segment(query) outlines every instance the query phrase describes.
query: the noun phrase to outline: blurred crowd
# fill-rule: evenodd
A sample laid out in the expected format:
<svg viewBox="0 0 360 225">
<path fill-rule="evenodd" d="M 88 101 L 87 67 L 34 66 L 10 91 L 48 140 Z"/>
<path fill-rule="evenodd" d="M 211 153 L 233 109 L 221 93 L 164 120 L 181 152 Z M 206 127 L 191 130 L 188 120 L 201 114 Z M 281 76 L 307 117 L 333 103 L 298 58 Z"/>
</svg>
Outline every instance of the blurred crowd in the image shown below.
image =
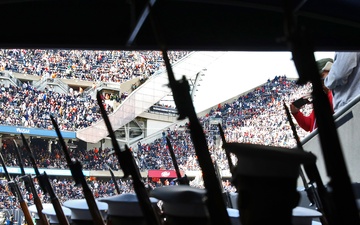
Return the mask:
<svg viewBox="0 0 360 225">
<path fill-rule="evenodd" d="M 6 70 L 25 74 L 41 76 L 45 78 L 50 77 L 54 78 L 75 79 L 96 82 L 114 82 L 121 83 L 136 77 L 146 77 L 150 76 L 163 67 L 163 61 L 161 52 L 157 51 L 100 51 L 48 49 L 43 50 L 37 49 L 0 49 L 0 70 Z M 186 51 L 169 51 L 168 53 L 171 64 L 190 53 Z"/>
<path fill-rule="evenodd" d="M 51 178 L 50 182 L 57 197 L 61 203 L 68 200 L 73 199 L 84 199 L 85 197 L 83 193 L 81 185 L 77 186 L 72 178 L 67 179 L 65 178 Z M 115 184 L 112 180 L 98 180 L 91 177 L 87 179 L 87 182 L 94 195 L 95 198 L 99 198 L 112 196 L 117 194 Z M 0 209 L 13 209 L 20 208 L 18 199 L 14 195 L 9 188 L 6 180 L 1 180 L 0 185 Z M 23 196 L 25 201 L 30 205 L 34 204 L 34 197 L 32 192 L 27 190 L 24 183 L 16 177 L 16 182 L 18 185 Z M 134 190 L 132 186 L 132 179 L 120 180 L 120 179 L 116 181 L 120 189 L 121 193 L 134 193 Z M 44 193 L 36 179 L 34 180 L 35 188 L 42 203 L 52 203 L 49 195 Z M 144 180 L 144 183 L 155 187 L 156 184 L 148 184 L 146 180 Z"/>
<path fill-rule="evenodd" d="M 225 137 L 228 142 L 235 142 L 259 144 L 291 148 L 296 145 L 291 128 L 285 113 L 284 104 L 288 104 L 299 97 L 310 94 L 312 88 L 310 84 L 301 86 L 297 85 L 295 80 L 289 79 L 284 76 L 277 76 L 273 79 L 267 80 L 264 84 L 237 97 L 232 101 L 215 106 L 204 116 L 198 117 L 206 136 L 207 142 L 212 159 L 217 162 L 220 170 L 225 170 L 229 168 L 227 159 L 224 151 L 221 147 L 222 143 L 218 127 L 219 122 L 225 133 Z M 0 116 L 0 123 L 6 125 L 26 126 L 47 129 L 51 128 L 50 115 L 55 115 L 62 130 L 75 130 L 89 126 L 101 117 L 98 111 L 96 104 L 91 98 L 82 96 L 75 92 L 64 95 L 49 90 L 41 91 L 34 90 L 28 83 L 25 87 L 1 87 L 0 92 Z M 67 67 L 74 71 L 70 76 L 61 70 L 56 73 L 56 77 L 87 79 L 94 79 L 116 81 L 125 77 L 102 76 L 96 73 L 87 73 L 88 64 L 83 62 L 91 61 L 95 65 L 102 65 L 106 68 L 117 65 L 126 57 L 122 52 L 103 52 L 93 53 L 87 52 L 51 50 L 46 51 L 14 50 L 1 50 L 0 65 L 7 69 L 24 73 L 34 73 L 43 77 L 45 72 L 52 73 L 57 69 Z M 167 136 L 170 140 L 179 166 L 183 171 L 196 171 L 200 169 L 187 125 L 174 125 L 176 126 L 162 131 L 161 137 L 151 142 L 138 142 L 137 146 L 131 149 L 141 171 L 153 169 L 174 169 L 173 164 L 166 141 Z M 119 164 L 112 148 L 101 148 L 86 149 L 79 147 L 71 149 L 70 153 L 71 157 L 80 161 L 84 170 L 106 170 L 110 169 L 119 170 Z M 67 169 L 66 161 L 62 153 L 61 146 L 57 142 L 49 152 L 47 145 L 31 141 L 31 147 L 35 155 L 38 167 Z M 58 196 L 63 201 L 75 198 L 83 198 L 81 187 L 76 187 L 72 179 L 58 179 L 51 180 Z M 115 191 L 114 183 L 110 180 L 98 180 L 90 177 L 88 181 L 96 198 L 114 195 Z M 10 208 L 19 206 L 3 181 L 0 187 L 1 208 Z M 10 144 L 3 143 L 2 150 L 7 166 L 18 166 L 14 147 Z M 170 181 L 166 182 L 150 180 L 143 180 L 148 187 L 154 188 L 160 185 L 170 185 L 175 183 Z M 133 192 L 131 180 L 120 181 L 122 192 Z M 42 55 L 43 62 L 36 64 L 30 58 L 34 56 Z M 32 202 L 33 198 L 22 186 L 22 191 L 28 202 Z M 234 191 L 229 181 L 223 181 L 224 188 L 229 191 Z M 305 137 L 308 133 L 297 126 L 299 138 Z M 193 180 L 191 184 L 195 186 L 202 186 L 201 177 Z M 307 105 L 302 109 L 305 115 L 310 113 L 312 105 Z M 31 167 L 28 157 L 23 155 L 25 167 Z M 126 73 L 135 71 L 136 66 L 129 66 L 133 69 L 123 69 Z M 153 53 L 148 57 L 154 59 L 159 59 L 160 55 Z M 41 195 L 43 202 L 49 202 L 48 196 Z M 143 57 L 140 53 L 134 53 L 133 57 Z M 232 154 L 232 161 L 236 164 L 236 157 Z M 113 110 L 110 106 L 106 106 L 109 113 Z M 110 63 L 109 58 L 116 59 Z"/>
<path fill-rule="evenodd" d="M 222 142 L 219 135 L 218 122 L 223 128 L 227 142 L 241 142 L 286 147 L 290 148 L 295 146 L 295 141 L 285 113 L 283 103 L 289 102 L 312 91 L 310 85 L 298 86 L 294 80 L 290 80 L 283 76 L 279 76 L 237 98 L 232 102 L 220 104 L 212 109 L 204 116 L 198 118 L 206 135 L 208 147 L 213 160 L 216 160 L 220 170 L 228 170 L 228 162 L 224 151 L 221 147 Z M 150 143 L 138 143 L 137 148 L 131 149 L 141 171 L 152 169 L 174 169 L 172 161 L 166 141 L 166 137 L 170 138 L 179 167 L 184 171 L 195 171 L 200 170 L 188 128 L 186 124 L 162 131 L 162 137 Z M 70 156 L 82 163 L 84 170 L 109 170 L 107 169 L 119 170 L 119 164 L 112 148 L 98 148 L 88 149 L 76 148 L 70 150 Z M 31 142 L 31 147 L 34 153 L 39 168 L 54 168 L 67 169 L 66 161 L 62 153 L 61 147 L 58 143 L 50 152 L 44 143 Z M 73 179 L 53 179 L 53 185 L 59 198 L 63 201 L 75 198 L 83 198 L 81 188 L 75 186 Z M 96 197 L 105 197 L 115 193 L 115 187 L 113 182 L 93 179 L 88 181 Z M 2 147 L 4 158 L 7 166 L 18 166 L 14 145 L 4 143 Z M 3 208 L 17 207 L 17 203 L 4 185 L 0 191 L 4 203 Z M 149 179 L 144 182 L 150 187 L 154 188 L 160 185 L 171 185 L 175 183 Z M 133 192 L 131 180 L 119 181 L 123 193 Z M 203 182 L 201 176 L 191 181 L 191 186 L 203 187 Z M 235 191 L 228 180 L 223 182 L 226 191 Z M 24 153 L 23 158 L 25 167 L 32 167 L 28 157 Z M 33 201 L 30 193 L 26 192 L 23 186 L 23 193 L 29 202 Z M 303 137 L 308 134 L 297 126 L 299 136 Z M 311 105 L 304 108 L 304 114 L 311 112 Z M 42 196 L 44 202 L 50 201 L 47 195 Z M 232 156 L 232 161 L 236 164 L 236 157 Z"/>
<path fill-rule="evenodd" d="M 37 90 L 29 84 L 24 83 L 23 87 L 12 86 L 6 87 L 2 84 L 0 91 L 0 125 L 17 126 L 32 128 L 48 129 L 52 129 L 52 124 L 49 116 L 56 118 L 60 130 L 73 131 L 90 126 L 101 118 L 101 116 L 97 101 L 89 96 L 84 96 L 80 93 L 75 91 L 67 94 L 63 94 L 50 90 L 45 89 L 44 91 Z M 113 107 L 105 103 L 105 107 L 108 113 L 113 112 Z"/>
<path fill-rule="evenodd" d="M 161 52 L 149 51 L 136 52 L 134 51 L 106 51 L 50 50 L 2 49 L 0 52 L 0 71 L 5 70 L 15 72 L 40 76 L 44 78 L 50 77 L 54 78 L 77 79 L 95 82 L 116 82 L 120 83 L 138 76 L 145 78 L 152 75 L 163 66 Z M 71 89 L 69 93 L 63 94 L 56 92 L 50 87 L 42 91 L 36 89 L 29 81 L 23 83 L 22 86 L 17 86 L 0 84 L 0 125 L 19 126 L 34 128 L 47 129 L 51 126 L 50 115 L 57 119 L 57 122 L 61 130 L 74 131 L 88 127 L 97 122 L 101 117 L 96 100 L 92 99 L 90 95 L 85 95 L 80 89 L 79 91 Z M 172 52 L 168 53 L 172 64 L 190 53 L 188 52 Z M 127 97 L 123 92 L 121 96 L 112 95 L 107 98 L 117 102 L 124 100 Z M 110 113 L 114 110 L 112 106 L 105 104 L 107 112 Z"/>
<path fill-rule="evenodd" d="M 109 180 L 97 179 L 93 177 L 87 178 L 87 182 L 95 198 L 103 198 L 112 196 L 118 194 L 115 185 L 118 185 L 121 194 L 126 193 L 135 193 L 131 178 L 125 179 L 117 179 L 115 183 L 112 179 Z M 77 186 L 72 178 L 50 178 L 50 182 L 57 197 L 61 203 L 73 199 L 84 199 L 85 197 L 83 193 L 81 185 Z M 0 211 L 3 209 L 16 209 L 20 208 L 19 202 L 9 188 L 6 180 L 0 180 Z M 164 181 L 148 179 L 143 179 L 143 182 L 147 190 L 152 190 L 158 187 L 171 185 L 175 185 L 175 181 L 166 179 Z M 24 199 L 28 205 L 34 205 L 34 197 L 31 191 L 28 191 L 23 181 L 17 177 L 15 181 L 18 185 Z M 43 192 L 36 178 L 34 180 L 34 186 L 42 203 L 51 203 L 51 197 Z M 233 192 L 235 191 L 228 180 L 224 180 L 223 185 L 224 189 Z M 192 185 L 196 187 L 196 184 Z"/>
<path fill-rule="evenodd" d="M 218 123 L 220 123 L 225 133 L 226 141 L 231 142 L 236 142 L 258 144 L 293 148 L 296 144 L 293 134 L 286 116 L 283 104 L 304 95 L 308 94 L 311 90 L 311 85 L 299 86 L 294 81 L 282 76 L 269 80 L 263 85 L 238 97 L 232 102 L 221 104 L 211 109 L 206 115 L 199 118 L 207 139 L 208 146 L 214 160 L 216 160 L 221 170 L 228 169 L 227 159 L 221 146 L 221 139 L 219 135 Z M 200 170 L 188 128 L 185 124 L 162 131 L 161 137 L 150 143 L 137 142 L 137 147 L 131 149 L 141 171 L 152 169 L 173 169 L 173 164 L 166 141 L 166 136 L 171 140 L 172 146 L 180 168 L 186 171 Z M 115 170 L 119 170 L 119 165 L 112 148 L 95 147 L 91 149 L 85 149 L 80 146 L 71 150 L 71 156 L 83 163 L 84 170 L 107 170 L 108 166 Z M 54 144 L 50 152 L 46 143 L 32 142 L 31 147 L 36 157 L 39 167 L 48 168 L 67 168 L 61 148 L 60 143 Z M 15 150 L 14 145 L 4 143 L 3 148 L 6 162 L 10 166 L 17 166 Z M 298 127 L 298 136 L 303 137 L 309 133 Z M 311 105 L 304 107 L 304 113 L 310 113 Z M 90 100 L 87 102 L 94 107 L 95 103 Z M 25 164 L 30 167 L 29 161 L 25 160 Z M 94 109 L 94 113 L 100 117 L 98 112 Z M 52 113 L 59 113 L 56 109 Z M 40 111 L 35 114 L 41 115 Z M 48 113 L 47 118 L 52 114 Z M 51 123 L 46 125 L 51 127 Z"/>
<path fill-rule="evenodd" d="M 224 131 L 227 142 L 236 142 L 257 144 L 293 148 L 296 144 L 291 128 L 286 115 L 283 103 L 288 103 L 311 92 L 311 84 L 301 86 L 297 85 L 295 80 L 288 79 L 284 76 L 278 76 L 273 79 L 268 81 L 263 85 L 245 94 L 238 97 L 232 102 L 221 104 L 213 108 L 204 116 L 198 118 L 201 124 L 205 133 L 209 150 L 213 157 L 222 171 L 228 169 L 228 162 L 224 151 L 221 147 L 222 143 L 218 127 L 219 122 Z M 189 131 L 186 126 L 175 126 L 175 128 L 164 131 L 162 137 L 151 143 L 138 143 L 138 147 L 136 152 L 136 156 L 139 160 L 141 169 L 169 169 L 173 167 L 165 137 L 169 137 L 172 143 L 175 155 L 181 168 L 185 171 L 191 170 L 192 171 L 200 169 L 196 158 Z M 297 132 L 301 139 L 309 133 L 297 126 Z M 303 108 L 304 114 L 310 114 L 312 105 L 308 105 Z M 233 161 L 236 162 L 236 158 L 232 156 Z"/>
</svg>

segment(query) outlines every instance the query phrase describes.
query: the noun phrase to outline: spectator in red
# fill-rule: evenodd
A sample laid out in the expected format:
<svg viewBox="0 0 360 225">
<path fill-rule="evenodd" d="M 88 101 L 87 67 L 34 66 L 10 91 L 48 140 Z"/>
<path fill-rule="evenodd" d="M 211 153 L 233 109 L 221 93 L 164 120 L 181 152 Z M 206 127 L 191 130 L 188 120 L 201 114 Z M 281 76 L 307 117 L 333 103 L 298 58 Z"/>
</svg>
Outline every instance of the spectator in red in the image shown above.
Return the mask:
<svg viewBox="0 0 360 225">
<path fill-rule="evenodd" d="M 302 106 L 299 108 L 295 107 L 294 102 L 290 105 L 290 109 L 292 114 L 298 123 L 300 127 L 304 129 L 306 131 L 311 132 L 315 129 L 317 128 L 316 119 L 315 114 L 313 109 L 310 114 L 310 115 L 307 116 L 303 114 L 300 110 Z M 330 70 L 333 63 L 333 59 L 329 58 L 325 58 L 317 61 L 317 63 L 321 77 L 324 92 L 326 93 L 332 109 L 333 109 L 333 103 L 332 99 L 333 99 L 332 93 L 329 89 L 325 87 L 324 82 L 325 77 L 327 76 Z"/>
</svg>

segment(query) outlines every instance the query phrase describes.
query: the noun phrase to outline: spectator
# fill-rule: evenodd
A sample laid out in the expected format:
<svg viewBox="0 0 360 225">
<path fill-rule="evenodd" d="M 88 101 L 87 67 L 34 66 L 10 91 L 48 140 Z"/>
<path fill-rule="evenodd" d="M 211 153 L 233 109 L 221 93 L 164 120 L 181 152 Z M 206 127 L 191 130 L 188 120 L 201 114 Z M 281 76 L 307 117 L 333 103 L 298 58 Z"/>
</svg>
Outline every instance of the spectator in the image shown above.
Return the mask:
<svg viewBox="0 0 360 225">
<path fill-rule="evenodd" d="M 334 111 L 337 112 L 348 103 L 360 94 L 360 52 L 335 52 L 335 60 L 331 70 L 328 75 L 324 81 L 325 86 L 332 91 L 333 95 L 334 107 Z"/>
<path fill-rule="evenodd" d="M 9 221 L 9 225 L 14 225 L 15 219 L 13 214 L 11 214 Z"/>
<path fill-rule="evenodd" d="M 316 120 L 314 110 L 311 111 L 310 115 L 307 116 L 303 114 L 300 110 L 301 107 L 296 107 L 293 102 L 290 106 L 290 110 L 292 114 L 298 123 L 300 127 L 304 129 L 306 131 L 312 132 L 313 130 L 317 128 Z M 330 58 L 325 58 L 317 61 L 317 65 L 319 69 L 319 71 L 323 85 L 324 92 L 326 93 L 332 109 L 333 108 L 332 101 L 333 97 L 331 91 L 328 90 L 324 84 L 324 80 L 329 73 L 330 70 L 333 63 L 333 60 Z M 302 96 L 301 100 L 306 101 L 307 99 L 305 100 Z"/>
</svg>

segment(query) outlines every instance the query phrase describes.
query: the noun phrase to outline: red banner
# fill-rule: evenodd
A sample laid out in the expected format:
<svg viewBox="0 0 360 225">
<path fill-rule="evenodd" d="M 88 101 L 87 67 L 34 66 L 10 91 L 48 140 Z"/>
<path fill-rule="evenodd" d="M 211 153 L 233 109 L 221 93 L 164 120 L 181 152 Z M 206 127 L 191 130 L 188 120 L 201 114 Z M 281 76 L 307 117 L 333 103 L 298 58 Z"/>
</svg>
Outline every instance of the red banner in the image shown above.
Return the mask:
<svg viewBox="0 0 360 225">
<path fill-rule="evenodd" d="M 176 172 L 175 170 L 148 170 L 148 177 L 153 178 L 153 177 L 162 178 L 175 178 L 177 177 Z M 182 171 L 181 174 L 182 175 L 183 175 Z"/>
</svg>

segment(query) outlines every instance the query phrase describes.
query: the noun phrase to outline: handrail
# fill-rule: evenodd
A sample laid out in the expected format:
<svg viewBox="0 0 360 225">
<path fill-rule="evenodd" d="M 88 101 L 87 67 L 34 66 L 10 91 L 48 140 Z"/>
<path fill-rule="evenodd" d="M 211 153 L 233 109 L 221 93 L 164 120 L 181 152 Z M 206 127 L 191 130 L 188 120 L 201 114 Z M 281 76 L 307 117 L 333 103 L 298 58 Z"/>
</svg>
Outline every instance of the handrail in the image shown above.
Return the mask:
<svg viewBox="0 0 360 225">
<path fill-rule="evenodd" d="M 334 121 L 335 121 L 335 125 L 337 128 L 342 125 L 341 122 L 342 121 L 337 120 L 342 116 L 343 116 L 345 112 L 346 112 L 354 106 L 359 102 L 360 102 L 360 95 L 354 99 L 345 106 L 342 108 L 337 112 L 333 115 Z M 309 135 L 302 139 L 301 143 L 303 144 L 307 142 L 312 139 L 312 138 L 318 134 L 318 129 L 314 129 Z"/>
<path fill-rule="evenodd" d="M 2 71 L 0 74 L 1 75 L 4 77 L 8 78 L 15 86 L 22 86 L 22 82 L 16 78 L 17 77 L 12 76 L 12 71 Z"/>
</svg>

